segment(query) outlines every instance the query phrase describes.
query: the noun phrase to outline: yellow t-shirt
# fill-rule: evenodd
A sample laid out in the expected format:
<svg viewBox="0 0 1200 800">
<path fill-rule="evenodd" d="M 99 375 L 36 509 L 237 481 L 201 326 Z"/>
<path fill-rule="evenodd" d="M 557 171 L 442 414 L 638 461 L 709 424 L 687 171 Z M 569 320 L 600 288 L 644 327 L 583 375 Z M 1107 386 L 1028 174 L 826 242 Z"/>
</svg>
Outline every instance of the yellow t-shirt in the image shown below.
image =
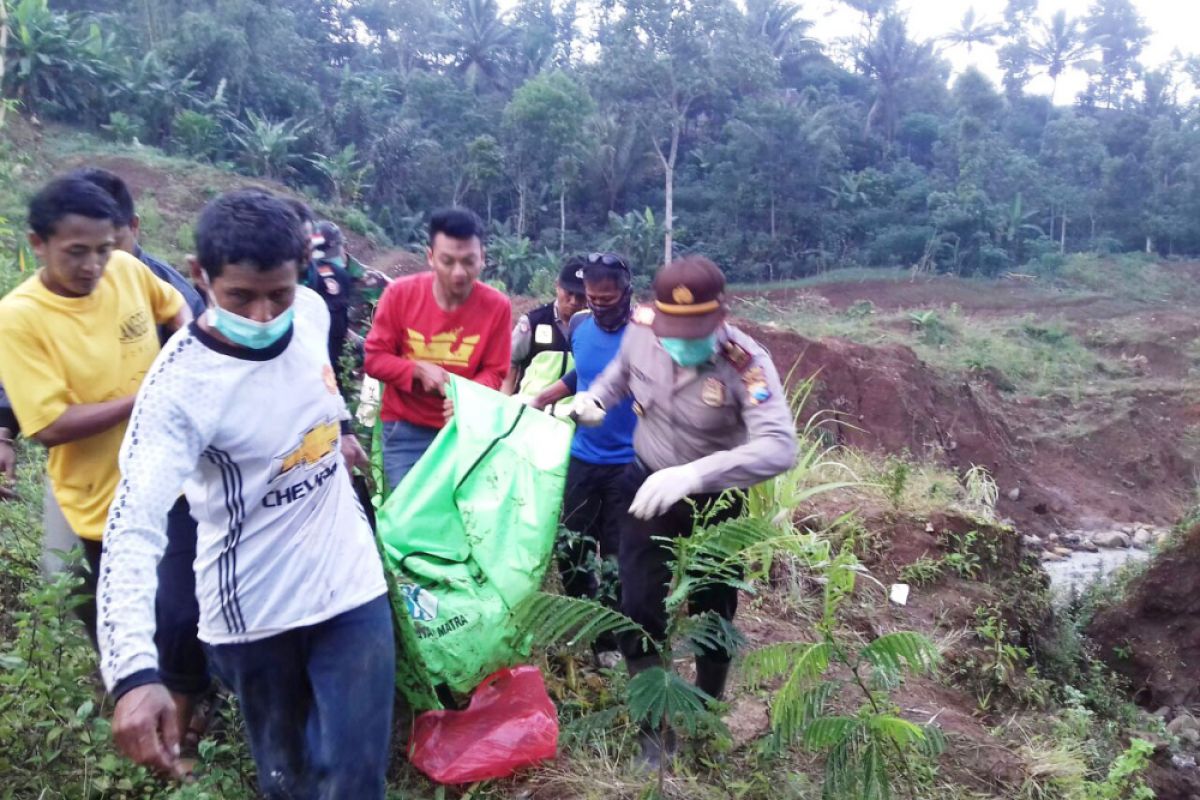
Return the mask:
<svg viewBox="0 0 1200 800">
<path fill-rule="evenodd" d="M 185 303 L 179 291 L 157 278 L 148 267 L 128 253 L 115 250 L 95 291 L 84 298 L 69 298 L 53 294 L 35 274 L 0 300 L 0 385 L 4 386 L 24 434 L 31 437 L 58 419 L 72 405 L 98 403 L 135 394 L 160 348 L 156 326 L 173 318 Z M 127 426 L 124 422 L 94 436 L 49 448 L 48 470 L 56 499 L 76 535 L 87 539 L 100 540 L 119 479 L 118 453 Z"/>
</svg>

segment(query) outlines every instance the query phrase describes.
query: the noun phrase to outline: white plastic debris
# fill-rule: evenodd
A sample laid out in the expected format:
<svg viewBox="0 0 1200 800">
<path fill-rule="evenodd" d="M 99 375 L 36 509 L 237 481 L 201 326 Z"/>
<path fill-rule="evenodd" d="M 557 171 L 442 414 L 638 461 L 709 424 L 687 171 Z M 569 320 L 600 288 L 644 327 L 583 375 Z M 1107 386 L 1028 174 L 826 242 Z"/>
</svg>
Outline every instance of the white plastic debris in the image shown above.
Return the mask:
<svg viewBox="0 0 1200 800">
<path fill-rule="evenodd" d="M 910 585 L 903 583 L 891 584 L 889 598 L 892 603 L 901 606 L 906 606 L 910 590 Z"/>
</svg>

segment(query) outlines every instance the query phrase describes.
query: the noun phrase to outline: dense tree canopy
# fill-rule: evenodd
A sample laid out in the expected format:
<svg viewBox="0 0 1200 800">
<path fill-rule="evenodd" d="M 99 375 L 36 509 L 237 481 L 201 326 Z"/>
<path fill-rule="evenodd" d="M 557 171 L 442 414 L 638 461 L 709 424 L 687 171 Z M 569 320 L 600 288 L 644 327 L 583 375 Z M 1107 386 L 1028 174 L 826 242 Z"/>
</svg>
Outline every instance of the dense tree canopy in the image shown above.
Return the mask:
<svg viewBox="0 0 1200 800">
<path fill-rule="evenodd" d="M 209 0 L 204 3 L 128 0 L 10 0 L 3 90 L 24 112 L 107 131 L 111 136 L 285 180 L 320 197 L 362 207 L 361 223 L 401 243 L 420 240 L 421 217 L 436 205 L 463 203 L 476 207 L 495 226 L 498 276 L 521 291 L 564 250 L 613 246 L 629 250 L 644 273 L 674 251 L 704 249 L 740 280 L 785 279 L 844 264 L 913 267 L 967 274 L 1053 268 L 1063 251 L 1149 249 L 1166 255 L 1200 253 L 1200 106 L 1178 99 L 1200 74 L 1195 62 L 1149 73 L 1139 61 L 1148 33 L 1130 0 L 1095 0 L 1085 16 L 1038 16 L 1036 0 L 1010 0 L 1003 19 L 985 20 L 968 11 L 936 41 L 918 41 L 891 2 L 855 0 L 863 28 L 849 48 L 812 41 L 803 5 L 783 0 L 517 0 Z M 998 47 L 1006 79 L 1001 90 L 973 69 L 951 81 L 942 48 Z M 1088 88 L 1073 100 L 1027 94 L 1028 79 L 1043 73 L 1055 82 L 1070 68 L 1088 71 Z"/>
</svg>

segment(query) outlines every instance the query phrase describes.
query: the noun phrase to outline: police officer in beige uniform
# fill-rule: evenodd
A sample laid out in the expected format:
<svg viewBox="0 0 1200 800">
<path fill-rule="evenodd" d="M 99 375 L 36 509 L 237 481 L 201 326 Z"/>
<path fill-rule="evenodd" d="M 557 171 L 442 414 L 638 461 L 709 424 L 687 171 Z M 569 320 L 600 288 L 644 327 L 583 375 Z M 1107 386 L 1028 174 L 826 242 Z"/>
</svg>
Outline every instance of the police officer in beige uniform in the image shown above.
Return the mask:
<svg viewBox="0 0 1200 800">
<path fill-rule="evenodd" d="M 724 490 L 749 487 L 786 471 L 796 463 L 797 447 L 793 418 L 776 369 L 766 351 L 754 340 L 725 321 L 724 275 L 712 261 L 700 256 L 686 256 L 661 269 L 654 281 L 655 303 L 636 310 L 617 356 L 589 391 L 576 396 L 573 413 L 581 425 L 600 424 L 607 408 L 631 394 L 639 421 L 633 441 L 637 460 L 628 468 L 626 488 L 632 502 L 620 528 L 619 568 L 622 585 L 622 610 L 657 638 L 663 637 L 668 622 L 664 603 L 670 578 L 670 550 L 654 537 L 682 537 L 692 533 L 695 510 L 708 508 Z M 732 653 L 711 650 L 697 657 L 697 686 L 714 699 L 722 696 Z M 713 611 L 732 621 L 737 607 L 737 589 L 724 584 L 703 588 L 691 597 L 690 614 Z M 633 636 L 622 643 L 631 675 L 660 663 Z M 647 730 L 642 735 L 643 759 L 655 764 L 669 745 Z M 741 515 L 740 500 L 710 518 L 709 525 Z"/>
</svg>

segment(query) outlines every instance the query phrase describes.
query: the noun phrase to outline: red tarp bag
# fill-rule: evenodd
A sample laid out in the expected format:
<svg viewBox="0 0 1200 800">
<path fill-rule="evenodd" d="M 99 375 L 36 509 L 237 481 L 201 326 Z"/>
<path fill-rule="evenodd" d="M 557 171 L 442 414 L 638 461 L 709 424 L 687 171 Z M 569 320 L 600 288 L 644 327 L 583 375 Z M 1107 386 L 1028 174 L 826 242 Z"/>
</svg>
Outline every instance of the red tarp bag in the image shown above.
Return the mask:
<svg viewBox="0 0 1200 800">
<path fill-rule="evenodd" d="M 539 668 L 528 665 L 499 669 L 474 690 L 467 710 L 437 710 L 424 713 L 416 718 L 409 748 L 409 758 L 412 764 L 434 781 L 441 784 L 469 783 L 508 776 L 518 769 L 556 756 L 559 727 L 556 708 L 548 695 Z"/>
</svg>

